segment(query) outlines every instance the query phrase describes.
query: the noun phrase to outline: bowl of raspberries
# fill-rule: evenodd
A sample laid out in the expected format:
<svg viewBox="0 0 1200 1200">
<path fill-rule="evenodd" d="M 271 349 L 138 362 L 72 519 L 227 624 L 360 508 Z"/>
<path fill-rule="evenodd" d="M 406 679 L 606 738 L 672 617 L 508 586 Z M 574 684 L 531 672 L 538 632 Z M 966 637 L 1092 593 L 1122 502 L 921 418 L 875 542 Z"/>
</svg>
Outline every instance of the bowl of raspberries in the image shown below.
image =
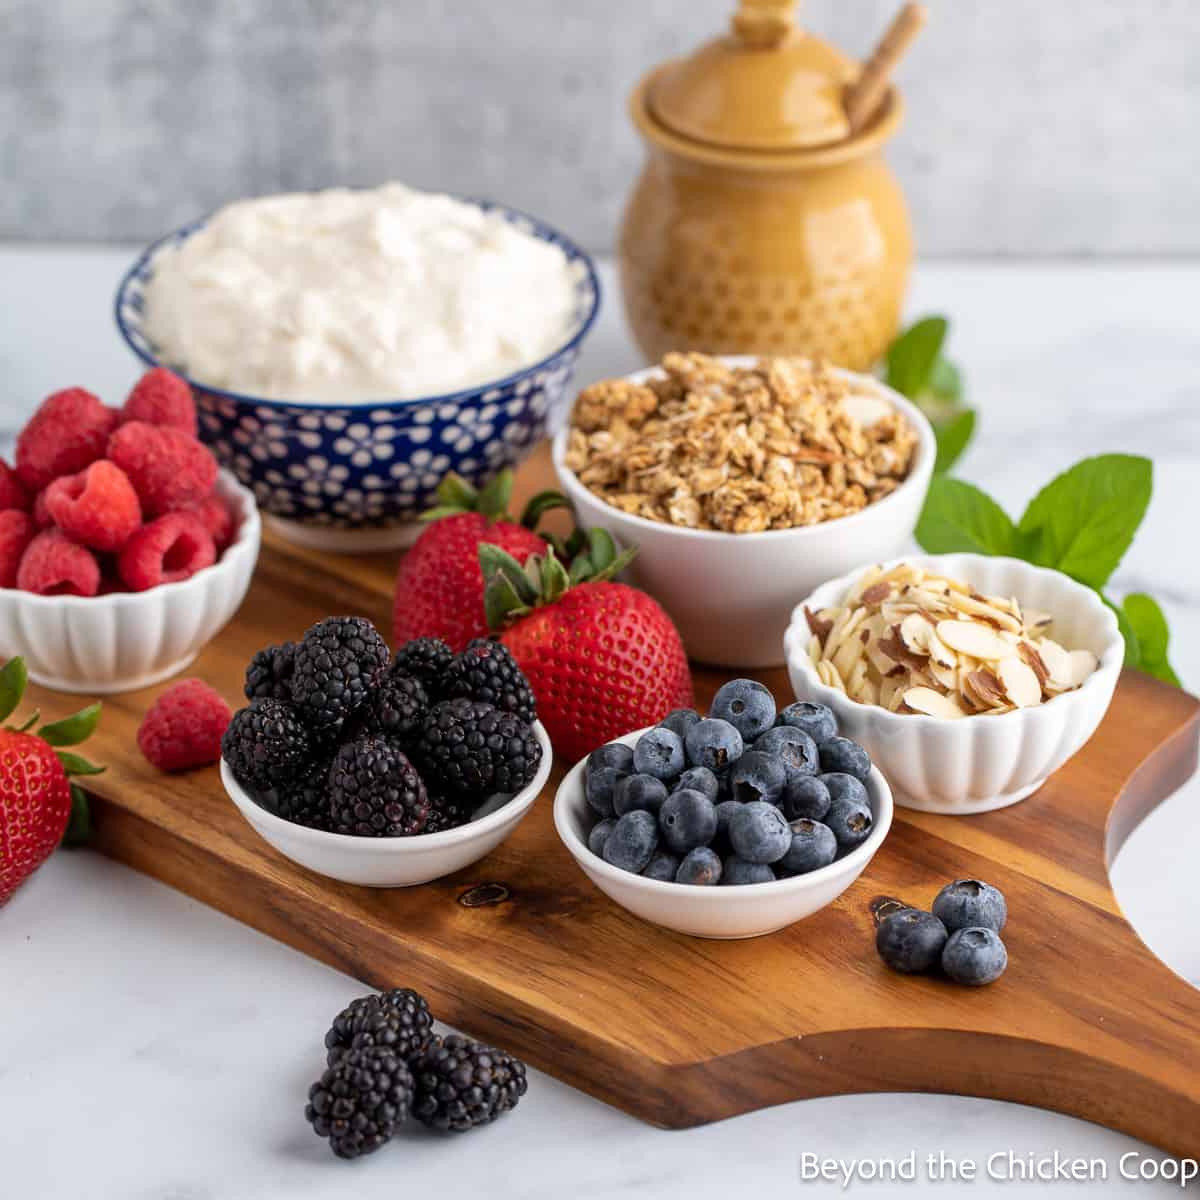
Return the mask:
<svg viewBox="0 0 1200 1200">
<path fill-rule="evenodd" d="M 744 938 L 773 932 L 824 908 L 854 882 L 880 847 L 891 825 L 894 804 L 889 786 L 861 746 L 840 735 L 834 714 L 826 706 L 799 701 L 778 711 L 771 691 L 752 679 L 733 679 L 718 689 L 707 717 L 691 709 L 676 709 L 658 725 L 638 730 L 596 749 L 566 775 L 555 797 L 554 820 L 561 839 L 588 877 L 613 900 L 643 919 L 683 933 L 713 938 Z"/>
<path fill-rule="evenodd" d="M 484 857 L 518 826 L 548 779 L 553 754 L 529 685 L 504 645 L 478 638 L 456 654 L 438 639 L 422 638 L 403 645 L 393 654 L 370 620 L 335 615 L 313 625 L 300 640 L 264 648 L 249 663 L 244 684 L 248 705 L 235 713 L 222 741 L 221 777 L 227 793 L 253 828 L 282 855 L 318 873 L 345 882 L 377 887 L 412 886 L 450 874 Z"/>
<path fill-rule="evenodd" d="M 72 387 L 49 395 L 17 437 L 13 466 L 0 459 L 0 656 L 24 656 L 32 680 L 63 692 L 114 693 L 152 685 L 184 669 L 233 616 L 246 593 L 258 556 L 262 528 L 253 495 L 219 467 L 209 450 L 198 440 L 196 411 L 188 384 L 167 370 L 155 369 L 142 376 L 120 408 L 110 407 L 84 388 Z"/>
</svg>

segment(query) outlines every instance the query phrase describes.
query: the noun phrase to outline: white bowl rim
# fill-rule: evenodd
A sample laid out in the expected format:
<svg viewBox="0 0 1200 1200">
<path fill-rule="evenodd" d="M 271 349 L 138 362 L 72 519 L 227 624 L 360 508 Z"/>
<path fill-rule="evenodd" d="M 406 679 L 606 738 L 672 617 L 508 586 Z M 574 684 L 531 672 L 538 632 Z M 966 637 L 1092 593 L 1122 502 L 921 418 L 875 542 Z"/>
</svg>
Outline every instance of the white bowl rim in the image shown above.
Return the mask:
<svg viewBox="0 0 1200 1200">
<path fill-rule="evenodd" d="M 665 532 L 699 541 L 769 542 L 791 538 L 814 537 L 829 528 L 843 529 L 848 524 L 868 520 L 906 492 L 918 487 L 928 487 L 936 454 L 936 439 L 930 421 L 914 403 L 872 375 L 826 365 L 829 372 L 860 384 L 867 384 L 902 414 L 917 434 L 918 442 L 917 458 L 906 477 L 891 493 L 856 512 L 810 525 L 800 525 L 787 529 L 737 533 L 722 530 L 692 529 L 624 512 L 584 485 L 565 464 L 567 442 L 570 432 L 570 409 L 565 422 L 552 439 L 552 460 L 559 480 L 574 502 L 582 497 L 610 511 L 616 517 L 646 531 Z M 661 367 L 650 366 L 618 378 L 634 383 L 664 374 Z M 715 356 L 722 362 L 734 366 L 750 365 L 766 356 L 744 355 Z"/>
<path fill-rule="evenodd" d="M 873 765 L 868 785 L 873 807 L 878 804 L 879 816 L 866 840 L 847 854 L 824 867 L 808 873 L 762 883 L 734 885 L 697 886 L 653 879 L 615 867 L 593 853 L 582 838 L 577 835 L 566 819 L 568 791 L 581 784 L 587 761 L 586 755 L 564 777 L 555 794 L 553 816 L 559 837 L 575 859 L 582 861 L 582 855 L 604 877 L 622 885 L 630 885 L 651 895 L 694 895 L 699 903 L 720 904 L 718 897 L 747 896 L 747 889 L 754 889 L 753 894 L 773 897 L 805 891 L 816 883 L 870 862 L 890 831 L 894 815 L 894 801 L 891 789 L 879 768 Z M 628 744 L 655 726 L 647 726 L 612 740 Z"/>
<path fill-rule="evenodd" d="M 213 564 L 203 568 L 186 579 L 138 591 L 117 592 L 93 596 L 83 596 L 67 594 L 43 595 L 14 588 L 0 589 L 0 597 L 11 595 L 32 606 L 52 606 L 81 607 L 91 610 L 105 606 L 116 608 L 134 606 L 152 596 L 181 597 L 187 590 L 201 587 L 209 575 L 232 566 L 235 560 L 247 554 L 255 554 L 261 538 L 261 518 L 253 492 L 239 482 L 231 472 L 219 467 L 217 488 L 226 498 L 236 500 L 240 506 L 238 528 L 234 539 Z"/>
<path fill-rule="evenodd" d="M 541 721 L 534 721 L 533 729 L 542 751 L 542 758 L 534 779 L 501 808 L 478 821 L 471 821 L 457 828 L 406 837 L 368 837 L 314 829 L 284 819 L 257 803 L 237 781 L 224 759 L 220 760 L 220 778 L 228 796 L 251 824 L 261 823 L 267 828 L 315 849 L 336 849 L 343 851 L 353 846 L 369 857 L 401 857 L 416 850 L 435 849 L 467 844 L 520 818 L 533 804 L 545 786 L 553 765 L 552 745 Z"/>
<path fill-rule="evenodd" d="M 1069 703 L 1082 703 L 1084 691 L 1093 690 L 1121 670 L 1124 659 L 1124 642 L 1115 616 L 1094 591 L 1059 571 L 1007 556 L 992 556 L 969 552 L 901 555 L 878 565 L 885 571 L 906 562 L 924 566 L 933 566 L 948 559 L 968 559 L 1014 566 L 1027 574 L 1049 577 L 1066 592 L 1074 593 L 1103 618 L 1108 627 L 1105 645 L 1098 659 L 1097 669 L 1077 688 L 1059 694 L 1040 704 L 988 717 L 991 722 L 1018 716 L 1030 721 L 1056 704 L 1058 712 Z M 954 736 L 964 735 L 971 718 L 946 718 L 923 714 L 898 714 L 876 705 L 865 704 L 824 683 L 819 679 L 804 647 L 809 633 L 804 608 L 827 607 L 826 603 L 817 604 L 815 598 L 827 591 L 844 594 L 868 567 L 864 566 L 823 583 L 795 607 L 783 639 L 789 669 L 794 662 L 813 686 L 814 694 L 830 707 L 829 698 L 873 712 L 876 719 L 887 724 L 903 723 L 904 728 L 915 723 L 960 731 Z M 797 631 L 806 635 L 802 643 Z M 794 643 L 796 654 L 790 653 Z"/>
</svg>

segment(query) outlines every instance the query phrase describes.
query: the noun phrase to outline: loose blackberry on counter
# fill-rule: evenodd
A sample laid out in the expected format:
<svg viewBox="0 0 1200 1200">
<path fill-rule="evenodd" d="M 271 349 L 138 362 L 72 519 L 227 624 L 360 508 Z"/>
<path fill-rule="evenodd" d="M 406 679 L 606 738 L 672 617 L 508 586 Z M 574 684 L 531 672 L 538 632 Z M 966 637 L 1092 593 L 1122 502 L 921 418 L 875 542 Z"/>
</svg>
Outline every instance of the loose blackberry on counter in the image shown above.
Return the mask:
<svg viewBox="0 0 1200 1200">
<path fill-rule="evenodd" d="M 411 989 L 401 988 L 377 994 L 373 993 L 353 1000 L 333 1021 L 325 1036 L 328 1066 L 335 1066 L 349 1051 L 368 1046 L 380 1046 L 391 1050 L 407 1061 L 423 1049 L 431 1039 L 433 1020 L 425 998 Z"/>
<path fill-rule="evenodd" d="M 392 743 L 384 738 L 365 736 L 341 746 L 334 758 L 329 777 L 329 801 L 333 831 L 342 834 L 376 837 L 402 837 L 421 833 L 426 827 L 430 812 L 430 800 L 422 778 L 406 755 Z"/>
<path fill-rule="evenodd" d="M 475 1042 L 456 1034 L 434 1039 L 410 1063 L 415 1085 L 412 1114 L 428 1127 L 444 1132 L 463 1132 L 488 1123 L 514 1108 L 527 1090 L 526 1068 L 523 1063 L 504 1052 Z"/>
<path fill-rule="evenodd" d="M 291 686 L 292 700 L 315 735 L 324 739 L 336 738 L 347 721 L 366 700 L 374 677 L 390 663 L 390 653 L 386 644 L 371 622 L 364 618 L 335 616 L 324 619 L 310 628 L 296 648 Z"/>
<path fill-rule="evenodd" d="M 390 670 L 419 679 L 424 685 L 431 700 L 443 699 L 443 686 L 447 671 L 454 658 L 453 652 L 444 641 L 433 637 L 423 637 L 408 642 L 397 650 Z"/>
<path fill-rule="evenodd" d="M 281 644 L 266 647 L 255 654 L 246 670 L 244 692 L 248 700 L 267 698 L 291 702 L 291 681 L 294 665 L 295 643 L 289 641 Z"/>
<path fill-rule="evenodd" d="M 442 695 L 445 699 L 463 697 L 489 703 L 501 711 L 515 714 L 528 724 L 532 724 L 537 715 L 536 700 L 528 682 L 507 647 L 500 643 L 486 638 L 476 638 L 471 641 L 462 652 L 455 656 L 446 670 Z"/>
<path fill-rule="evenodd" d="M 222 755 L 238 780 L 255 793 L 266 793 L 294 782 L 311 767 L 313 760 L 312 738 L 293 706 L 276 699 L 258 699 L 235 713 L 222 739 Z"/>
<path fill-rule="evenodd" d="M 530 726 L 514 714 L 501 712 L 492 705 L 481 701 L 459 698 L 439 702 L 430 710 L 414 746 L 414 755 L 435 785 L 458 796 L 479 797 L 498 792 L 517 793 L 532 780 L 541 761 L 542 749 Z"/>
<path fill-rule="evenodd" d="M 305 1116 L 317 1134 L 328 1139 L 332 1150 L 338 1157 L 350 1159 L 374 1152 L 389 1141 L 397 1129 L 410 1115 L 414 1092 L 413 1077 L 402 1055 L 387 1046 L 367 1045 L 347 1052 L 310 1087 Z"/>
</svg>

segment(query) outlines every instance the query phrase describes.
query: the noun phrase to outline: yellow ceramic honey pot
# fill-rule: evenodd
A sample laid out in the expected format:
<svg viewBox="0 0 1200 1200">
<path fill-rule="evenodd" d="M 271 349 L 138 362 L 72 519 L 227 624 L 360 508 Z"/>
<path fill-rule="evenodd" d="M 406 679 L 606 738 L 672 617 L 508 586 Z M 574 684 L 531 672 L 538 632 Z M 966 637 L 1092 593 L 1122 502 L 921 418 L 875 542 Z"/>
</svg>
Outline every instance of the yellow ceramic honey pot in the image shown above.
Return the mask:
<svg viewBox="0 0 1200 1200">
<path fill-rule="evenodd" d="M 647 163 L 626 208 L 619 243 L 619 262 L 627 319 L 649 362 L 676 348 L 721 353 L 808 354 L 860 371 L 878 360 L 897 330 L 912 259 L 912 235 L 904 196 L 880 152 L 902 119 L 902 100 L 888 80 L 891 68 L 924 19 L 920 5 L 906 7 L 865 67 L 793 24 L 794 0 L 743 0 L 727 35 L 710 42 L 689 57 L 662 64 L 642 79 L 629 100 L 632 118 L 648 147 Z"/>
</svg>

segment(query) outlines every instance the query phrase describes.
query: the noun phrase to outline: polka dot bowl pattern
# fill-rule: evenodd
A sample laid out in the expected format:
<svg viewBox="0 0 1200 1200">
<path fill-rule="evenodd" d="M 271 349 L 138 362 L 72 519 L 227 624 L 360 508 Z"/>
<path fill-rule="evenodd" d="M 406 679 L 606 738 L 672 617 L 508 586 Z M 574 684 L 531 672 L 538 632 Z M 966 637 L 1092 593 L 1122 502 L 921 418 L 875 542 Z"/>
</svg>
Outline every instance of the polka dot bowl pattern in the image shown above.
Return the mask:
<svg viewBox="0 0 1200 1200">
<path fill-rule="evenodd" d="M 455 471 L 477 486 L 505 467 L 519 464 L 545 435 L 548 417 L 567 392 L 582 341 L 594 322 L 600 303 L 600 287 L 592 259 L 564 235 L 526 214 L 487 202 L 469 201 L 500 214 L 526 232 L 562 248 L 570 263 L 576 294 L 574 321 L 562 345 L 545 359 L 493 383 L 436 397 L 347 404 L 272 400 L 208 387 L 190 379 L 199 412 L 200 434 L 221 463 L 254 493 L 263 515 L 287 538 L 316 549 L 364 552 L 408 544 L 419 534 L 418 515 L 433 505 L 435 488 L 446 472 Z M 177 244 L 203 226 L 202 220 L 168 234 L 142 252 L 119 285 L 115 302 L 116 323 L 125 342 L 147 366 L 173 365 L 160 359 L 143 328 L 145 285 L 153 273 L 155 256 L 164 247 Z"/>
</svg>

